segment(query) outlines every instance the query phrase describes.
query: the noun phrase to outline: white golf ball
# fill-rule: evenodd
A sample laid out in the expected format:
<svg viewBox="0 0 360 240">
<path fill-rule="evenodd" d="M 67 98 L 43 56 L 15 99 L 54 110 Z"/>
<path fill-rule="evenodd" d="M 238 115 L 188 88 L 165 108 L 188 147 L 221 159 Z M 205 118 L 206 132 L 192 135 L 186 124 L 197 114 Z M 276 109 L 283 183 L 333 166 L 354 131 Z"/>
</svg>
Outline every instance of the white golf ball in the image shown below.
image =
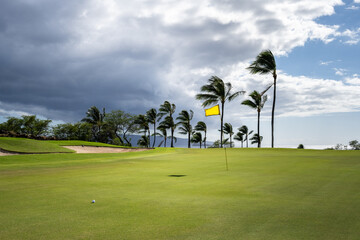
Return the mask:
<svg viewBox="0 0 360 240">
<path fill-rule="evenodd" d="M 95 200 L 92 200 L 92 203 L 95 203 Z"/>
</svg>

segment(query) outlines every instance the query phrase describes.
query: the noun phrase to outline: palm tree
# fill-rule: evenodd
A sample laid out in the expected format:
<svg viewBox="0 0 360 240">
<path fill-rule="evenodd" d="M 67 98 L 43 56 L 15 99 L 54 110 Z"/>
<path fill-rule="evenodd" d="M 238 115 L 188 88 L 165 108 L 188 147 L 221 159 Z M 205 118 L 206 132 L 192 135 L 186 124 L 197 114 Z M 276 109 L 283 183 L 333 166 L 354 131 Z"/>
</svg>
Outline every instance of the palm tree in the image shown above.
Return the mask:
<svg viewBox="0 0 360 240">
<path fill-rule="evenodd" d="M 237 129 L 246 137 L 243 139 L 247 141 L 247 146 L 246 146 L 248 149 L 248 138 L 250 134 L 252 134 L 253 131 L 250 131 L 249 133 L 248 127 L 245 125 L 244 125 L 239 128 Z"/>
<path fill-rule="evenodd" d="M 230 139 L 230 149 L 232 146 L 232 135 L 234 134 L 232 125 L 229 123 L 225 123 L 224 126 L 224 132 L 225 134 L 229 134 L 230 136 L 229 141 Z"/>
<path fill-rule="evenodd" d="M 169 116 L 166 116 L 164 120 L 161 123 L 160 121 L 159 127 L 161 128 L 170 129 L 171 135 L 172 136 L 171 139 L 171 147 L 174 147 L 173 140 L 177 139 L 173 136 L 174 132 L 174 131 L 177 126 L 175 123 L 173 118 Z"/>
<path fill-rule="evenodd" d="M 91 106 L 86 113 L 87 116 L 80 121 L 85 122 L 92 124 L 93 128 L 93 135 L 97 142 L 99 135 L 101 128 L 104 124 L 105 112 L 105 108 L 103 108 L 103 112 L 102 114 L 96 106 Z"/>
<path fill-rule="evenodd" d="M 154 129 L 154 133 L 153 134 L 154 138 L 152 146 L 153 147 L 155 146 L 156 138 L 156 125 L 158 114 L 156 109 L 154 108 L 151 109 L 146 112 L 146 117 L 148 121 L 148 123 L 153 124 Z"/>
<path fill-rule="evenodd" d="M 140 129 L 143 129 L 139 132 L 141 132 L 145 134 L 143 135 L 146 139 L 148 132 L 148 138 L 150 138 L 150 131 L 149 124 L 148 120 L 145 115 L 139 114 L 135 121 L 135 124 L 138 124 Z M 147 141 L 149 144 L 146 146 L 149 147 L 150 145 L 150 141 L 151 140 Z M 143 143 L 145 143 L 144 139 L 143 138 Z"/>
<path fill-rule="evenodd" d="M 202 93 L 196 95 L 196 99 L 199 100 L 205 100 L 202 104 L 203 108 L 204 107 L 221 102 L 220 103 L 221 105 L 221 128 L 220 133 L 221 131 L 220 142 L 222 148 L 223 146 L 223 128 L 224 108 L 225 102 L 228 101 L 230 102 L 240 95 L 246 93 L 243 91 L 238 91 L 234 93 L 231 93 L 232 87 L 231 83 L 230 82 L 226 83 L 224 83 L 222 79 L 216 76 L 212 76 L 208 81 L 209 84 L 201 87 L 201 91 Z"/>
<path fill-rule="evenodd" d="M 176 126 L 175 122 L 174 124 L 173 115 L 174 113 L 176 108 L 175 104 L 171 104 L 167 101 L 165 101 L 164 104 L 160 105 L 159 112 L 158 117 L 159 115 L 159 121 L 163 116 L 168 115 L 169 119 L 165 119 L 166 123 L 162 124 L 169 126 L 171 134 L 171 147 L 174 147 L 174 141 L 173 143 L 174 137 L 174 133 Z"/>
<path fill-rule="evenodd" d="M 244 134 L 240 132 L 236 132 L 238 133 L 234 136 L 234 140 L 240 141 L 241 143 L 241 148 L 243 148 L 244 136 L 243 138 Z"/>
<path fill-rule="evenodd" d="M 263 136 L 261 136 L 256 133 L 250 138 L 251 141 L 252 139 L 251 144 L 258 144 L 258 146 L 260 145 L 263 139 Z"/>
<path fill-rule="evenodd" d="M 175 119 L 180 121 L 176 124 L 182 125 L 178 128 L 180 129 L 180 134 L 187 134 L 188 136 L 188 148 L 191 148 L 191 143 L 190 145 L 191 139 L 191 135 L 193 131 L 192 128 L 191 121 L 193 117 L 194 114 L 192 110 L 189 111 L 183 110 L 179 113 L 179 116 Z"/>
<path fill-rule="evenodd" d="M 275 109 L 276 93 L 276 79 L 277 81 L 276 64 L 275 59 L 271 51 L 269 50 L 264 50 L 257 56 L 255 61 L 251 63 L 251 65 L 246 69 L 250 70 L 251 75 L 252 74 L 272 74 L 274 82 L 261 93 L 262 96 L 273 84 L 274 88 L 273 95 L 272 116 L 271 124 L 272 134 L 272 138 L 271 145 L 272 149 L 274 146 L 274 113 Z"/>
<path fill-rule="evenodd" d="M 199 143 L 200 144 L 200 148 L 201 148 L 203 139 L 202 140 L 202 136 L 201 132 L 196 132 L 192 135 L 191 142 L 195 143 Z"/>
<path fill-rule="evenodd" d="M 149 147 L 150 143 L 150 141 L 149 136 L 144 135 L 138 140 L 137 144 L 140 146 L 147 147 L 145 148 Z"/>
<path fill-rule="evenodd" d="M 246 100 L 242 102 L 242 104 L 250 107 L 257 110 L 258 116 L 257 130 L 257 134 L 260 135 L 260 114 L 262 109 L 264 105 L 267 100 L 267 95 L 262 95 L 255 90 L 249 95 L 252 99 L 253 100 Z M 262 147 L 261 146 L 261 141 L 258 141 L 258 148 Z"/>
<path fill-rule="evenodd" d="M 207 127 L 206 123 L 202 121 L 199 121 L 196 125 L 194 129 L 197 131 L 203 131 L 205 136 L 204 137 L 204 148 L 206 148 L 206 141 Z"/>
<path fill-rule="evenodd" d="M 163 139 L 162 142 L 159 144 L 159 148 L 163 142 L 164 143 L 164 147 L 166 147 L 167 135 L 167 128 L 163 126 L 159 126 L 157 129 L 161 132 L 157 134 L 161 135 L 160 136 L 164 137 L 164 141 Z"/>
</svg>

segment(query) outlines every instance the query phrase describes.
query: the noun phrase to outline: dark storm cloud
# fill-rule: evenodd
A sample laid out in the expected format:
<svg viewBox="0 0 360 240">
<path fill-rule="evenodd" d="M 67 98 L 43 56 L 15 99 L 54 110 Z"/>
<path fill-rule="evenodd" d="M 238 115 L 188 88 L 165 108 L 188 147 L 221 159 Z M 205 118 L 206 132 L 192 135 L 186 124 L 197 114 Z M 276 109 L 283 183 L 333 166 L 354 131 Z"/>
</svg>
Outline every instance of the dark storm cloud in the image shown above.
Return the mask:
<svg viewBox="0 0 360 240">
<path fill-rule="evenodd" d="M 77 121 L 82 118 L 89 107 L 95 105 L 100 108 L 106 107 L 107 111 L 114 109 L 120 109 L 134 113 L 142 113 L 152 107 L 157 107 L 166 100 L 176 103 L 181 110 L 195 106 L 194 91 L 198 91 L 210 76 L 194 73 L 209 69 L 209 74 L 229 75 L 233 65 L 253 58 L 266 44 L 267 38 L 254 34 L 253 30 L 259 29 L 262 33 L 276 31 L 285 26 L 258 1 L 235 1 L 225 0 L 196 3 L 189 1 L 180 2 L 158 1 L 102 1 L 98 0 L 64 1 L 39 0 L 35 1 L 18 1 L 6 0 L 0 2 L 0 113 L 15 111 L 41 115 L 53 119 L 69 121 Z"/>
<path fill-rule="evenodd" d="M 69 31 L 68 19 L 71 19 L 75 15 L 78 8 L 85 1 L 35 1 L 31 2 L 21 1 L 2 1 L 0 11 L 0 20 L 2 28 L 2 38 L 15 41 L 14 44 L 26 43 L 26 45 L 33 45 L 54 44 L 63 42 L 71 38 L 71 35 Z"/>
<path fill-rule="evenodd" d="M 215 0 L 211 2 L 214 5 L 228 11 L 236 10 L 245 11 L 251 9 L 251 10 L 255 16 L 261 16 L 270 14 L 270 12 L 265 9 L 264 8 L 264 1 L 262 0 L 243 1 L 225 0 Z"/>
<path fill-rule="evenodd" d="M 178 52 L 180 57 L 178 61 L 184 60 L 184 64 L 199 67 L 206 66 L 209 62 L 213 65 L 228 64 L 240 56 L 230 53 L 239 52 L 246 53 L 246 45 L 235 39 L 216 41 L 209 40 L 214 33 L 223 35 L 235 29 L 236 25 L 232 23 L 222 24 L 213 20 L 204 20 L 200 25 L 178 24 L 170 27 L 164 25 L 158 17 L 144 18 L 131 17 L 118 19 L 119 24 L 127 23 L 130 27 L 128 36 L 121 37 L 122 43 L 113 45 L 110 50 L 92 54 L 93 49 L 77 52 L 76 45 L 81 39 L 73 25 L 82 10 L 81 3 L 65 2 L 49 2 L 25 3 L 9 1 L 1 2 L 0 39 L 0 77 L 1 81 L 0 100 L 6 107 L 20 110 L 18 106 L 23 106 L 22 111 L 32 111 L 36 108 L 38 114 L 52 118 L 62 119 L 61 112 L 71 112 L 76 122 L 91 104 L 109 109 L 121 109 L 138 113 L 161 103 L 168 98 L 170 93 L 166 93 L 166 79 L 162 79 L 161 72 L 165 72 L 170 67 L 174 52 Z M 157 34 L 162 32 L 167 35 L 175 38 L 175 43 L 165 40 L 164 44 L 153 42 L 153 36 L 149 36 L 149 40 L 135 37 L 133 44 L 131 33 L 142 30 L 146 32 Z M 219 55 L 234 56 L 223 58 Z"/>
<path fill-rule="evenodd" d="M 265 19 L 259 20 L 256 22 L 257 28 L 258 26 L 259 32 L 260 32 L 264 34 L 268 34 L 274 32 L 275 32 L 283 28 L 285 28 L 284 27 L 283 23 L 279 20 L 274 18 L 268 18 L 270 19 Z"/>
<path fill-rule="evenodd" d="M 145 110 L 145 107 L 133 106 L 128 102 L 135 102 L 139 99 L 143 101 L 154 96 L 154 87 L 157 83 L 157 68 L 166 66 L 167 60 L 150 48 L 132 47 L 118 47 L 109 52 L 88 57 L 72 53 L 72 48 L 66 45 L 77 40 L 71 29 L 71 24 L 80 4 L 74 4 L 70 1 L 58 3 L 43 2 L 35 4 L 16 3 L 12 1 L 1 2 L 0 65 L 0 78 L 1 82 L 0 95 L 0 102 L 7 103 L 3 107 L 36 113 L 52 118 L 62 119 L 61 112 L 72 112 L 75 121 L 82 117 L 87 108 L 94 105 L 111 109 L 122 109 L 132 111 Z M 37 112 L 32 112 L 38 106 Z M 50 110 L 56 110 L 53 114 Z M 19 106 L 24 106 L 21 110 Z"/>
</svg>

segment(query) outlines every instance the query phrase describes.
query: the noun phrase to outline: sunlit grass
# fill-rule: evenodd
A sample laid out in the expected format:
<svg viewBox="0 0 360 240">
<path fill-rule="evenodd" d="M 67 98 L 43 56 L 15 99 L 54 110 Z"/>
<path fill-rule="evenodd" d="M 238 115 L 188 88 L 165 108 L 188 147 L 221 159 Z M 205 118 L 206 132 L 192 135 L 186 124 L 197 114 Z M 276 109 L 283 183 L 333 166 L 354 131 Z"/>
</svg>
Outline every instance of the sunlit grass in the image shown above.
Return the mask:
<svg viewBox="0 0 360 240">
<path fill-rule="evenodd" d="M 360 194 L 358 190 L 360 183 L 360 151 L 326 151 L 286 149 L 227 149 L 229 172 L 225 169 L 224 149 L 156 149 L 144 152 L 109 154 L 55 154 L 4 156 L 0 158 L 0 239 L 357 239 L 360 234 Z M 96 203 L 90 203 L 94 199 Z"/>
</svg>

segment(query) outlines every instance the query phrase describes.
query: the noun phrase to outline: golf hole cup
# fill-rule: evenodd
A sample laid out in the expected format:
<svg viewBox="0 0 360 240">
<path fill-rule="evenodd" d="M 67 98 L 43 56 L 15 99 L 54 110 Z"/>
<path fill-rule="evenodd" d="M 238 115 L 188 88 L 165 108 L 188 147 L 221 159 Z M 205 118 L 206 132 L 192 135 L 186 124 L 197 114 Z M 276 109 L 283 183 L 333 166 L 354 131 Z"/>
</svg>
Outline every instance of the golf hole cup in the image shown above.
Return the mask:
<svg viewBox="0 0 360 240">
<path fill-rule="evenodd" d="M 92 203 L 95 203 L 95 200 L 92 200 Z"/>
</svg>

